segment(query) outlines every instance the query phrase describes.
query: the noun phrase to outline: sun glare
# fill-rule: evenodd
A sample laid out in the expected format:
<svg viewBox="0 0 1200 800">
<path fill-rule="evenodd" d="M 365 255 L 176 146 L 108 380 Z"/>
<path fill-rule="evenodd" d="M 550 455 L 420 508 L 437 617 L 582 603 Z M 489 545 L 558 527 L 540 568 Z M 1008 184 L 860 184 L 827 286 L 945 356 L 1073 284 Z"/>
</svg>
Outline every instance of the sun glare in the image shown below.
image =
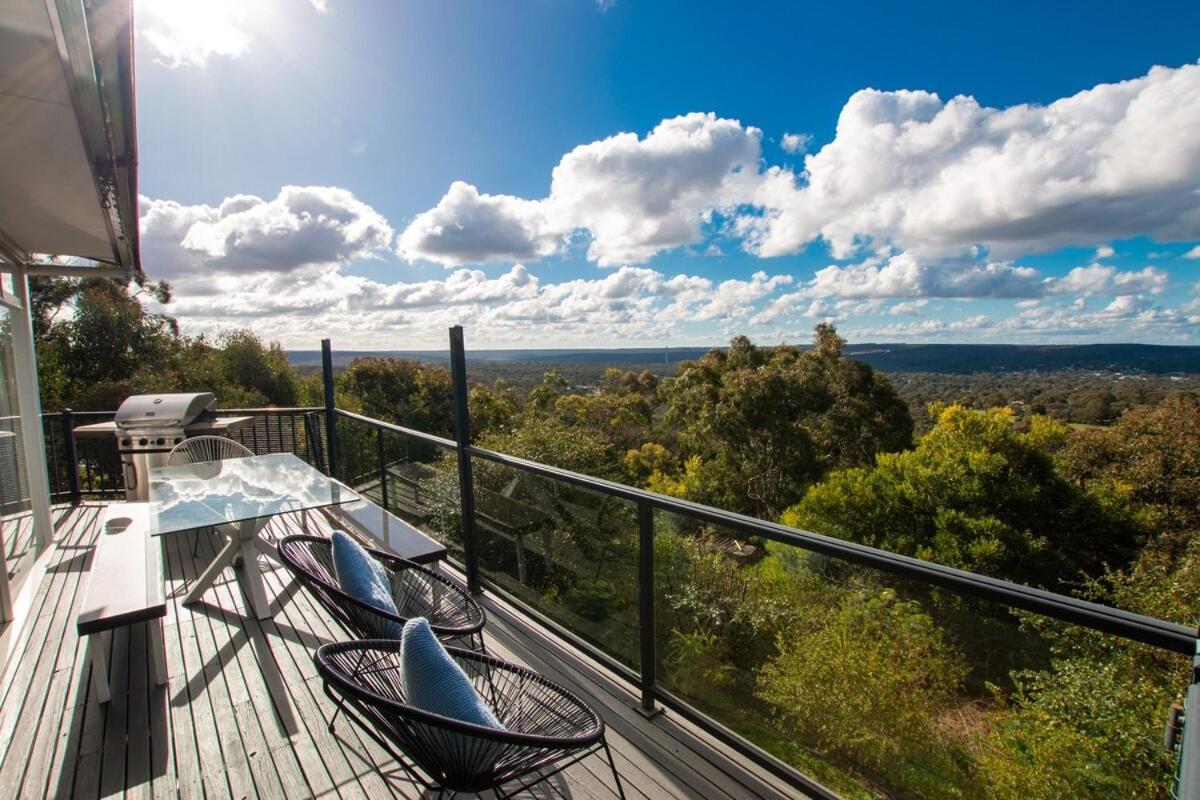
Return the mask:
<svg viewBox="0 0 1200 800">
<path fill-rule="evenodd" d="M 204 66 L 211 55 L 235 57 L 245 54 L 250 49 L 251 39 L 246 27 L 248 3 L 241 0 L 137 0 L 136 9 L 139 33 L 155 53 L 155 61 L 171 68 L 185 65 Z"/>
</svg>

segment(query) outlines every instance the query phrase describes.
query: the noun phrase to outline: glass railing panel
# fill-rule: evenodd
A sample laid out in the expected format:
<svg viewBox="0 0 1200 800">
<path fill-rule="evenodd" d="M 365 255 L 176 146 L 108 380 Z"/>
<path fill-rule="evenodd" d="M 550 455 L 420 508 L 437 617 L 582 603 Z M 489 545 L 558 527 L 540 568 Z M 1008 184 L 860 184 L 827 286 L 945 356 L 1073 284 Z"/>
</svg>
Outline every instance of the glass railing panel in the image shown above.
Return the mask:
<svg viewBox="0 0 1200 800">
<path fill-rule="evenodd" d="M 406 521 L 427 535 L 445 545 L 453 558 L 462 559 L 461 505 L 456 453 L 382 428 L 377 448 L 382 454 L 383 469 L 379 480 L 368 495 L 392 514 Z"/>
<path fill-rule="evenodd" d="M 477 537 L 480 571 L 484 577 L 625 665 L 636 668 L 639 662 L 639 640 L 637 566 L 638 543 L 636 508 L 634 503 L 483 459 L 473 459 Z"/>
<path fill-rule="evenodd" d="M 1171 704 L 1188 682 L 1190 662 L 1183 656 L 910 581 L 783 544 L 762 542 L 670 513 L 656 513 L 655 632 L 658 685 L 844 796 L 1046 798 L 1069 797 L 1166 797 L 1175 760 L 1162 746 L 1162 727 Z"/>
<path fill-rule="evenodd" d="M 406 435 L 391 428 L 345 417 L 338 417 L 336 423 L 338 477 L 363 496 L 447 547 L 452 557 L 461 559 L 462 549 L 461 517 L 456 457 L 454 452 Z"/>
</svg>

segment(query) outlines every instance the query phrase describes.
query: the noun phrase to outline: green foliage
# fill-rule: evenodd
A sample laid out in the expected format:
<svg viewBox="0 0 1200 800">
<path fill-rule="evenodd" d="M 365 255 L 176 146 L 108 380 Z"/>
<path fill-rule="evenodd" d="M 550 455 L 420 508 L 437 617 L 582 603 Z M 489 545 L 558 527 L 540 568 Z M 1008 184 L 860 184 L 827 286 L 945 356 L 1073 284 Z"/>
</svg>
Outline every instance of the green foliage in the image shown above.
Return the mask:
<svg viewBox="0 0 1200 800">
<path fill-rule="evenodd" d="M 224 334 L 219 339 L 215 356 L 221 379 L 220 385 L 225 387 L 220 400 L 227 406 L 252 407 L 267 404 L 294 406 L 298 402 L 299 388 L 296 374 L 289 364 L 285 354 L 278 343 L 265 344 L 251 331 L 243 329 Z M 236 388 L 242 397 L 230 397 L 230 389 Z"/>
<path fill-rule="evenodd" d="M 735 668 L 731 663 L 725 639 L 709 631 L 701 630 L 687 632 L 675 629 L 671 632 L 664 661 L 666 669 L 673 687 L 684 696 L 699 696 L 723 691 L 733 683 Z"/>
<path fill-rule="evenodd" d="M 677 433 L 684 459 L 695 458 L 692 477 L 682 485 L 689 498 L 754 515 L 772 517 L 801 498 L 808 484 L 820 478 L 828 468 L 870 464 L 877 453 L 906 448 L 911 441 L 912 423 L 906 407 L 885 379 L 866 365 L 841 356 L 842 341 L 831 326 L 818 326 L 816 346 L 806 352 L 787 346 L 761 350 L 744 337 L 735 338 L 727 351 L 713 350 L 698 362 L 682 364 L 676 377 L 663 384 L 665 423 Z"/>
<path fill-rule="evenodd" d="M 524 397 L 505 382 L 471 388 L 469 406 L 477 442 L 486 448 L 748 513 L 943 563 L 1072 593 L 1194 626 L 1200 611 L 1200 401 L 1174 394 L 1157 407 L 1134 407 L 1166 395 L 1162 385 L 1140 380 L 1108 385 L 1088 376 L 897 376 L 910 403 L 961 398 L 965 404 L 939 407 L 914 450 L 910 412 L 889 381 L 844 355 L 835 329 L 821 325 L 812 349 L 757 347 L 743 336 L 663 379 L 648 371 L 547 372 Z M 659 513 L 655 549 L 660 678 L 665 686 L 840 790 L 887 797 L 1165 797 L 1172 763 L 1155 739 L 1167 705 L 1189 677 L 1185 659 L 909 583 L 788 546 L 771 544 L 750 559 L 708 526 Z M 169 286 L 90 281 L 35 281 L 33 304 L 46 407 L 111 408 L 133 391 L 213 390 L 224 406 L 319 404 L 321 375 L 297 376 L 280 348 L 241 330 L 211 340 L 181 336 L 171 317 L 146 313 L 141 297 L 169 301 Z M 630 664 L 636 659 L 636 524 L 631 503 L 477 459 L 475 479 L 482 568 Z M 450 381 L 445 367 L 397 359 L 358 359 L 337 377 L 339 406 L 444 436 L 454 431 Z M 454 547 L 462 535 L 455 459 L 399 440 L 387 443 L 387 460 L 424 462 L 421 522 Z M 376 463 L 378 440 L 366 428 L 340 437 L 348 466 Z M 1030 411 L 1036 407 L 1072 421 L 1112 425 L 1074 430 Z"/>
<path fill-rule="evenodd" d="M 916 603 L 900 601 L 892 590 L 849 592 L 829 615 L 815 615 L 779 644 L 779 655 L 764 666 L 758 681 L 758 694 L 775 708 L 780 719 L 801 741 L 876 777 L 905 796 L 954 796 L 954 789 L 967 781 L 966 754 L 939 726 L 939 718 L 954 707 L 966 668 L 961 659 L 944 641 L 941 631 Z"/>
<path fill-rule="evenodd" d="M 1109 798 L 1116 800 L 1133 797 L 1166 798 L 1174 758 L 1153 734 L 1161 725 L 1174 694 L 1185 683 L 1187 670 L 1178 658 L 1175 669 L 1146 669 L 1128 656 L 1131 645 L 1114 645 L 1108 638 L 1089 635 L 1089 647 L 1060 643 L 1055 661 L 1049 670 L 1024 672 L 1017 676 L 1017 692 L 1011 707 L 997 711 L 980 750 L 979 768 L 994 798 L 1044 800 L 1065 797 Z"/>
<path fill-rule="evenodd" d="M 582 579 L 574 583 L 563 596 L 563 602 L 571 611 L 588 620 L 599 623 L 611 616 L 620 601 L 612 583 L 601 580 Z"/>
<path fill-rule="evenodd" d="M 1081 574 L 1098 575 L 1106 565 L 1128 564 L 1139 532 L 1129 518 L 1102 504 L 1062 476 L 1042 446 L 1059 438 L 1044 420 L 1029 434 L 1014 429 L 1008 409 L 977 411 L 951 406 L 936 411 L 937 422 L 912 451 L 881 455 L 875 466 L 834 472 L 782 516 L 784 523 L 965 569 L 1041 586 L 1060 587 L 1072 585 Z"/>
<path fill-rule="evenodd" d="M 450 373 L 443 367 L 404 359 L 364 357 L 354 359 L 339 377 L 339 404 L 368 416 L 434 434 L 448 437 L 453 435 L 454 416 Z"/>
<path fill-rule="evenodd" d="M 1126 411 L 1112 427 L 1080 430 L 1061 457 L 1065 470 L 1079 485 L 1088 486 L 1106 496 L 1120 498 L 1142 516 L 1147 528 L 1154 531 L 1159 546 L 1178 551 L 1200 527 L 1200 400 L 1191 395 L 1174 395 L 1155 406 L 1146 406 Z"/>
<path fill-rule="evenodd" d="M 490 434 L 510 432 L 518 423 L 518 419 L 521 408 L 521 399 L 515 390 L 502 380 L 498 380 L 492 387 L 482 386 L 475 386 L 470 389 L 468 399 L 468 406 L 473 435 L 477 438 Z"/>
<path fill-rule="evenodd" d="M 133 393 L 212 390 L 224 407 L 297 404 L 301 392 L 298 379 L 278 344 L 265 345 L 248 329 L 225 333 L 213 344 L 203 337 L 181 336 L 176 321 L 168 315 L 147 313 L 141 299 L 148 295 L 161 304 L 170 301 L 170 288 L 164 283 L 127 283 L 111 279 L 74 280 L 35 278 L 31 288 L 43 407 L 47 409 L 111 410 Z"/>
</svg>

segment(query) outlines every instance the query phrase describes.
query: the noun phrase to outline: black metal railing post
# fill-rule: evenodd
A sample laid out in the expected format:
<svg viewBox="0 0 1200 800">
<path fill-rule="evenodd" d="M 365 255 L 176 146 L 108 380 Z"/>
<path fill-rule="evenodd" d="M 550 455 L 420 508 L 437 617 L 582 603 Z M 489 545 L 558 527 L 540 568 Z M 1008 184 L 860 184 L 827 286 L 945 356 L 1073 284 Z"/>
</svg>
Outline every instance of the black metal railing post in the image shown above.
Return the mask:
<svg viewBox="0 0 1200 800">
<path fill-rule="evenodd" d="M 463 327 L 455 325 L 449 329 L 452 383 L 455 412 L 455 427 L 460 493 L 465 570 L 468 590 L 475 595 L 482 591 L 479 574 L 478 556 L 476 546 L 475 508 L 473 488 L 473 474 L 470 456 L 467 449 L 471 444 Z"/>
<path fill-rule="evenodd" d="M 332 355 L 330 339 L 323 339 L 321 343 L 326 432 L 327 463 L 330 477 L 337 478 L 336 416 Z"/>
<path fill-rule="evenodd" d="M 637 508 L 639 552 L 638 570 L 640 646 L 640 684 L 641 698 L 638 710 L 645 716 L 653 716 L 663 710 L 656 703 L 655 607 L 654 572 L 654 510 L 650 503 L 644 500 L 638 500 Z"/>
<path fill-rule="evenodd" d="M 380 504 L 385 510 L 388 509 L 388 496 L 387 473 L 385 458 L 383 435 L 383 428 L 377 428 L 377 448 L 379 477 L 380 481 L 381 500 Z"/>
<path fill-rule="evenodd" d="M 79 476 L 77 448 L 73 430 L 73 415 L 70 408 L 64 408 L 61 413 L 61 422 L 63 429 L 63 435 L 70 501 L 71 505 L 79 505 L 81 501 L 81 489 Z"/>
</svg>

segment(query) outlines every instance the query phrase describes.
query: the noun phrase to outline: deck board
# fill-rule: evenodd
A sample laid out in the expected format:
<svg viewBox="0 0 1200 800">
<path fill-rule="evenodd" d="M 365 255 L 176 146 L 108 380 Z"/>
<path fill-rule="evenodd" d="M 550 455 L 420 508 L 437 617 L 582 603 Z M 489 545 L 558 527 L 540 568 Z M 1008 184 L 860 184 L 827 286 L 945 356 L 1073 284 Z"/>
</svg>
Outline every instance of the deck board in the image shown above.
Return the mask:
<svg viewBox="0 0 1200 800">
<path fill-rule="evenodd" d="M 278 566 L 265 561 L 260 566 L 275 616 L 262 622 L 243 615 L 245 601 L 231 569 L 193 606 L 182 606 L 182 596 L 219 547 L 218 538 L 200 534 L 196 556 L 192 556 L 193 533 L 162 539 L 168 608 L 164 623 L 169 683 L 154 687 L 144 624 L 116 630 L 111 637 L 112 702 L 99 706 L 91 690 L 91 666 L 74 624 L 99 527 L 100 507 L 58 508 L 59 538 L 25 625 L 0 680 L 0 797 L 242 798 L 347 798 L 422 797 L 423 791 L 378 744 L 343 716 L 331 733 L 327 724 L 334 711 L 310 658 L 314 647 L 346 636 L 334 620 Z M 586 657 L 534 625 L 509 604 L 486 595 L 488 646 L 495 655 L 525 664 L 564 684 L 595 706 L 607 722 L 610 743 L 628 798 L 758 798 L 768 800 L 799 795 L 771 775 L 749 766 L 722 745 L 670 713 L 646 721 L 634 708 L 635 693 Z M 617 796 L 609 766 L 601 755 L 592 755 L 524 796 L 568 800 L 609 800 Z M 276 536 L 297 522 L 278 519 L 267 531 Z M 323 530 L 329 524 L 318 514 L 308 521 Z"/>
</svg>

